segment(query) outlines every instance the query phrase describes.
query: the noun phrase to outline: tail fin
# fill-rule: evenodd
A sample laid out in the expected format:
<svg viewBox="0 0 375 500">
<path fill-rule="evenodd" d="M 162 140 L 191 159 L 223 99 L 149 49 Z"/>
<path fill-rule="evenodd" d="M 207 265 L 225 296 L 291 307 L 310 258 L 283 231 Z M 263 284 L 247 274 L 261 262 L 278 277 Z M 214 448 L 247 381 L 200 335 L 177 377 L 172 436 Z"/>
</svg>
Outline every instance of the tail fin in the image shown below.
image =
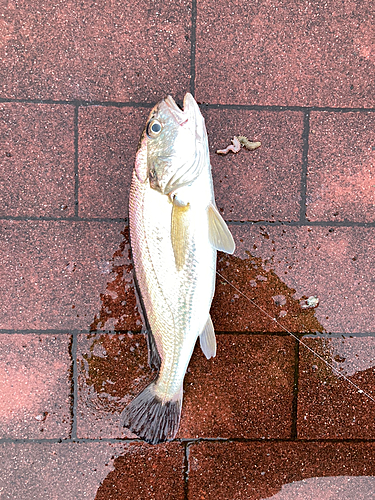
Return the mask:
<svg viewBox="0 0 375 500">
<path fill-rule="evenodd" d="M 173 439 L 178 431 L 181 413 L 183 391 L 181 390 L 180 396 L 175 400 L 164 402 L 158 397 L 155 391 L 155 381 L 143 390 L 123 411 L 121 415 L 121 421 L 123 425 L 144 440 L 151 444 L 156 444 L 164 441 Z"/>
</svg>

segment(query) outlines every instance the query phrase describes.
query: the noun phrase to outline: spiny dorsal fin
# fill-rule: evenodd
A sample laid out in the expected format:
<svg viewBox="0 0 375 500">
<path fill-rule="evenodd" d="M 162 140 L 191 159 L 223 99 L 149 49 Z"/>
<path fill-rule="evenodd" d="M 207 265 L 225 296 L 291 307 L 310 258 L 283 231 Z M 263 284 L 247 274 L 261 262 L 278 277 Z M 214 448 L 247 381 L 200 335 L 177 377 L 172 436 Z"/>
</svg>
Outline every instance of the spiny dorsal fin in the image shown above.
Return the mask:
<svg viewBox="0 0 375 500">
<path fill-rule="evenodd" d="M 235 249 L 235 243 L 231 234 L 225 222 L 214 205 L 210 204 L 208 208 L 209 230 L 209 239 L 211 244 L 218 250 L 225 252 L 229 254 L 233 254 Z"/>
<path fill-rule="evenodd" d="M 200 344 L 202 351 L 208 360 L 209 359 L 216 356 L 216 339 L 213 324 L 210 316 L 209 316 L 205 326 L 200 336 Z"/>
</svg>

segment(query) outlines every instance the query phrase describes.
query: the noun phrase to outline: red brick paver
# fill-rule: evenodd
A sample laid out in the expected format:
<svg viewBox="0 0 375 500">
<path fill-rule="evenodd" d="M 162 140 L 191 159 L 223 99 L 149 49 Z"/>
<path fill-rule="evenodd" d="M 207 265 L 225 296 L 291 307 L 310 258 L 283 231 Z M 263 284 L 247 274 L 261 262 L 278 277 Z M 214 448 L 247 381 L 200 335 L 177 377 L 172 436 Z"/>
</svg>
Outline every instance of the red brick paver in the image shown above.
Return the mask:
<svg viewBox="0 0 375 500">
<path fill-rule="evenodd" d="M 298 411 L 298 437 L 308 439 L 374 439 L 375 434 L 374 407 L 375 403 L 331 369 L 304 347 L 300 348 L 300 365 Z M 375 339 L 371 337 L 360 338 L 304 339 L 306 344 L 336 368 L 338 372 L 347 377 L 362 391 L 366 391 L 375 400 L 375 370 L 374 366 L 375 352 Z"/>
<path fill-rule="evenodd" d="M 250 226 L 230 226 L 238 248 L 233 256 L 221 255 L 218 261 L 218 271 L 235 285 L 236 290 L 218 276 L 218 285 L 213 304 L 216 328 L 222 331 L 284 331 L 273 321 L 274 317 L 291 332 L 324 332 L 342 334 L 366 333 L 370 334 L 375 331 L 375 310 L 372 299 L 374 278 L 371 259 L 374 228 L 325 226 L 275 227 L 262 225 Z M 306 305 L 304 299 L 313 296 L 320 300 L 317 308 L 301 307 Z M 239 290 L 270 314 L 270 319 L 246 299 Z"/>
<path fill-rule="evenodd" d="M 277 500 L 303 499 L 358 498 L 362 500 L 373 498 L 375 494 L 374 463 L 375 449 L 374 444 L 318 443 L 209 443 L 198 443 L 190 447 L 189 497 L 194 499 L 235 498 L 241 500 L 260 500 L 268 497 Z M 351 492 L 348 482 L 348 475 L 355 485 Z M 357 476 L 365 480 L 356 484 Z M 302 495 L 298 495 L 298 490 L 303 488 Z M 313 477 L 315 481 L 305 481 Z"/>
<path fill-rule="evenodd" d="M 0 97 L 10 98 L 67 99 L 127 101 L 144 101 L 153 102 L 168 91 L 183 97 L 183 92 L 189 83 L 190 59 L 190 20 L 191 4 L 184 0 L 177 2 L 171 1 L 153 5 L 144 0 L 135 5 L 119 1 L 101 4 L 69 4 L 65 3 L 47 4 L 38 0 L 19 4 L 10 0 L 1 22 L 3 30 L 0 57 L 2 61 L 0 77 Z"/>
<path fill-rule="evenodd" d="M 229 3 L 208 1 L 75 3 L 7 0 L 0 17 L 0 353 L 0 381 L 0 499 L 179 499 L 367 500 L 374 497 L 374 391 L 375 279 L 373 262 L 374 218 L 374 19 L 371 2 L 238 1 Z M 206 120 L 217 205 L 235 237 L 236 251 L 232 257 L 219 252 L 217 284 L 211 315 L 217 333 L 218 357 L 206 360 L 197 344 L 185 380 L 181 426 L 174 442 L 150 447 L 119 425 L 121 409 L 157 374 L 148 367 L 146 339 L 142 334 L 142 318 L 134 288 L 127 213 L 130 178 L 139 136 L 152 105 L 170 93 L 180 104 L 186 91 L 194 93 Z M 220 156 L 214 151 L 226 147 L 235 134 L 263 143 L 259 149 Z M 334 367 L 356 386 L 337 376 Z"/>
<path fill-rule="evenodd" d="M 78 342 L 78 394 L 77 435 L 81 438 L 106 438 L 135 437 L 132 433 L 120 427 L 120 413 L 129 402 L 149 383 L 155 378 L 156 374 L 149 368 L 147 360 L 147 348 L 145 336 L 140 334 L 134 335 L 125 333 L 115 335 L 101 334 L 79 335 Z"/>
<path fill-rule="evenodd" d="M 148 445 L 132 444 L 125 445 L 122 454 L 114 461 L 114 470 L 110 472 L 101 485 L 96 495 L 96 500 L 131 500 L 135 498 L 149 498 L 155 500 L 161 500 L 165 498 L 176 500 L 184 500 L 185 496 L 184 471 L 184 453 L 183 446 L 178 443 L 170 443 L 152 447 Z"/>
<path fill-rule="evenodd" d="M 75 211 L 74 198 L 74 138 L 73 134 L 74 120 L 74 108 L 70 106 L 37 104 L 0 103 L 0 216 L 35 216 L 66 217 L 73 216 Z"/>
<path fill-rule="evenodd" d="M 80 133 L 79 138 L 79 215 L 85 217 L 126 218 L 128 213 L 128 197 L 134 160 L 134 153 L 150 109 L 144 108 L 89 107 L 80 109 L 79 120 Z"/>
<path fill-rule="evenodd" d="M 254 3 L 245 2 L 217 4 L 214 0 L 206 0 L 199 6 L 197 29 L 197 96 L 199 100 L 212 103 L 302 106 L 374 107 L 375 99 L 373 83 L 374 79 L 373 40 L 374 17 L 371 0 L 367 0 L 357 4 L 336 0 L 312 3 L 284 1 L 271 2 L 264 0 Z"/>
<path fill-rule="evenodd" d="M 122 233 L 123 223 L 32 221 L 20 221 L 9 220 L 0 222 L 2 237 L 0 241 L 0 266 L 3 278 L 0 284 L 0 288 L 3 304 L 0 315 L 0 329 L 42 329 L 80 328 L 88 329 L 96 317 L 100 315 L 102 305 L 101 294 L 105 294 L 106 287 L 116 276 L 117 266 L 129 264 L 127 253 L 123 254 L 120 249 L 124 239 Z M 128 316 L 134 317 L 135 298 L 133 291 L 128 306 Z M 130 275 L 123 278 L 123 286 L 132 279 Z M 129 322 L 129 328 L 135 328 L 135 320 Z"/>
<path fill-rule="evenodd" d="M 35 439 L 70 438 L 72 422 L 71 413 L 71 391 L 70 384 L 71 360 L 70 352 L 71 337 L 65 334 L 52 335 L 10 334 L 0 334 L 0 438 L 31 438 Z"/>
<path fill-rule="evenodd" d="M 312 221 L 316 220 L 339 221 L 347 220 L 359 222 L 374 222 L 375 218 L 375 175 L 373 166 L 375 162 L 375 114 L 354 112 L 342 114 L 324 112 L 320 113 L 312 112 L 310 121 L 311 133 L 309 144 L 309 161 L 307 191 L 307 218 Z"/>
<path fill-rule="evenodd" d="M 292 410 L 294 367 L 294 339 L 282 337 L 235 335 L 220 335 L 217 340 L 218 346 L 217 358 L 207 360 L 201 352 L 195 352 L 185 379 L 185 397 L 182 420 L 178 437 L 189 438 L 257 438 L 261 439 L 290 438 L 292 430 Z"/>
<path fill-rule="evenodd" d="M 224 218 L 230 220 L 245 220 L 294 221 L 299 219 L 300 203 L 301 165 L 303 146 L 302 134 L 304 116 L 302 112 L 286 112 L 274 113 L 266 111 L 222 110 L 211 109 L 204 112 L 208 131 L 217 205 Z M 215 154 L 216 150 L 225 148 L 230 142 L 234 135 L 248 136 L 249 140 L 262 142 L 262 146 L 254 151 L 243 150 L 237 155 L 231 153 L 225 156 Z"/>
<path fill-rule="evenodd" d="M 183 476 L 184 458 L 183 447 L 177 443 L 162 445 L 155 447 L 137 444 L 85 443 L 65 443 L 59 444 L 39 443 L 0 444 L 0 453 L 2 468 L 1 494 L 4 499 L 22 500 L 26 498 L 64 498 L 64 500 L 78 500 L 92 498 L 110 500 L 124 500 L 136 498 L 147 498 L 158 500 L 163 498 L 184 499 L 184 485 Z"/>
</svg>

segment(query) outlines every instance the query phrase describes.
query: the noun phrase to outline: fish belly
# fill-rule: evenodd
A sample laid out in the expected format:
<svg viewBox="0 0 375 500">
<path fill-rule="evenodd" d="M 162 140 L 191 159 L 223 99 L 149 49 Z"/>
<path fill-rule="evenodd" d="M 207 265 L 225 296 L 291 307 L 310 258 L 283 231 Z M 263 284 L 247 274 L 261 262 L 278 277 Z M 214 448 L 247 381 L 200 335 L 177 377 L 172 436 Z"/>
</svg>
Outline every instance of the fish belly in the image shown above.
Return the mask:
<svg viewBox="0 0 375 500">
<path fill-rule="evenodd" d="M 197 209 L 192 201 L 186 220 L 188 225 L 183 266 L 177 268 L 171 239 L 172 204 L 168 197 L 149 187 L 148 181 L 142 185 L 133 174 L 130 198 L 130 222 L 131 242 L 136 275 L 148 319 L 161 360 L 161 366 L 155 389 L 158 396 L 164 401 L 170 401 L 180 396 L 184 377 L 196 340 L 206 324 L 214 291 L 216 258 L 216 251 L 208 241 L 208 223 L 205 211 L 199 203 Z M 194 194 L 194 184 L 190 187 Z"/>
</svg>

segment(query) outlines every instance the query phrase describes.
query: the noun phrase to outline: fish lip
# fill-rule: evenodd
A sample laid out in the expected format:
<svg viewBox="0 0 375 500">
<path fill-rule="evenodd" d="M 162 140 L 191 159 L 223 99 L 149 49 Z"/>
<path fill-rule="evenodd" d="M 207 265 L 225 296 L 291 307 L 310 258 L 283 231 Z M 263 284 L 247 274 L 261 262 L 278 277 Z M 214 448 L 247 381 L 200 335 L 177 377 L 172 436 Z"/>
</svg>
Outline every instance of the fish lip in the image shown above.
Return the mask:
<svg viewBox="0 0 375 500">
<path fill-rule="evenodd" d="M 207 142 L 207 135 L 205 126 L 205 122 L 198 105 L 191 93 L 186 93 L 183 102 L 183 109 L 181 109 L 170 95 L 162 101 L 166 106 L 171 115 L 180 126 L 186 126 L 191 132 L 199 143 L 203 143 Z"/>
<path fill-rule="evenodd" d="M 175 120 L 181 126 L 185 125 L 191 118 L 195 121 L 196 115 L 196 111 L 195 107 L 197 106 L 193 97 L 190 93 L 186 93 L 184 97 L 183 104 L 183 110 L 178 106 L 173 98 L 169 95 L 163 100 Z"/>
<path fill-rule="evenodd" d="M 181 124 L 186 121 L 185 111 L 180 109 L 174 100 L 169 94 L 168 97 L 163 100 L 166 105 L 173 118 L 177 121 L 178 125 L 182 125 Z"/>
</svg>

